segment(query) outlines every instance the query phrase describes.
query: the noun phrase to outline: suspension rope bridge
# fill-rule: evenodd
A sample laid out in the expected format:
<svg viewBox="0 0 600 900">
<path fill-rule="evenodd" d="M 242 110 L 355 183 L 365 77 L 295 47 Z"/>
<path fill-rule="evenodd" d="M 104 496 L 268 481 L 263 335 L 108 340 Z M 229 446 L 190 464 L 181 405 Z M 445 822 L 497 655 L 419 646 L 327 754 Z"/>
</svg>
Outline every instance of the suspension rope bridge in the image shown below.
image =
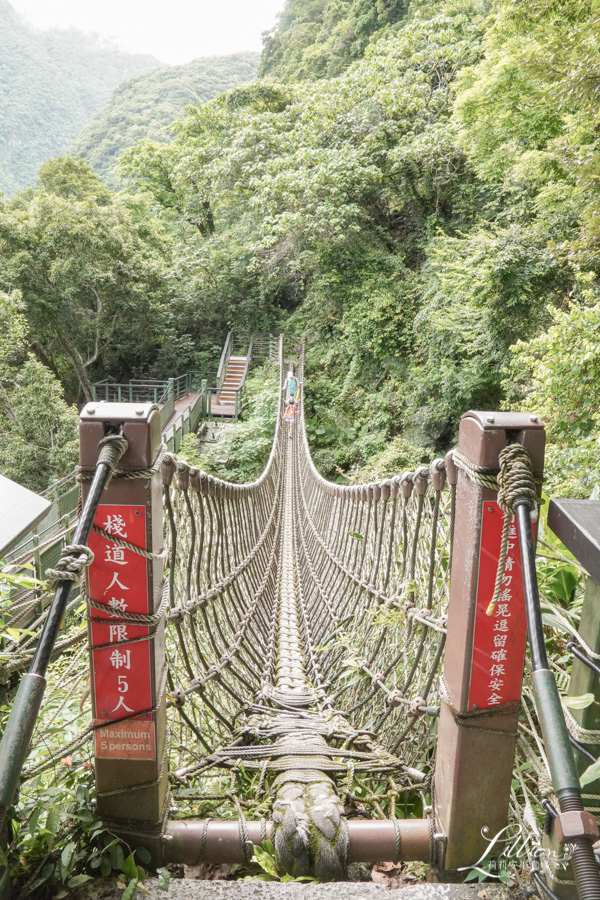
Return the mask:
<svg viewBox="0 0 600 900">
<path fill-rule="evenodd" d="M 442 653 L 447 582 L 441 560 L 449 555 L 451 494 L 443 491 L 443 460 L 433 467 L 438 490 L 432 487 L 431 469 L 425 467 L 415 476 L 419 486 L 413 495 L 413 478 L 359 488 L 331 485 L 318 475 L 310 457 L 302 415 L 292 440 L 288 440 L 280 409 L 271 456 L 263 475 L 255 484 L 236 486 L 205 476 L 180 463 L 170 467 L 167 482 L 168 548 L 173 608 L 169 615 L 176 637 L 169 655 L 169 684 L 188 721 L 176 725 L 179 746 L 186 746 L 189 727 L 200 742 L 207 733 L 224 744 L 193 766 L 179 767 L 173 775 L 185 781 L 221 767 L 260 772 L 259 796 L 268 788 L 273 798 L 274 844 L 285 868 L 293 874 L 342 877 L 348 842 L 343 803 L 335 789 L 335 779 L 345 781 L 345 798 L 352 804 L 352 784 L 357 773 L 370 773 L 387 793 L 370 796 L 380 816 L 386 799 L 394 822 L 396 798 L 403 792 L 426 789 L 427 775 L 415 766 L 432 748 L 432 728 L 425 714 Z M 292 849 L 302 822 L 306 823 L 305 845 L 296 858 Z M 406 639 L 417 644 L 416 653 L 405 653 Z M 323 850 L 310 845 L 311 827 Z M 397 496 L 405 498 L 398 516 Z"/>
<path fill-rule="evenodd" d="M 523 717 L 518 725 L 527 596 L 508 590 L 518 564 L 512 513 L 536 508 L 536 480 L 526 451 L 515 443 L 522 466 L 512 488 L 507 487 L 515 463 L 503 463 L 503 476 L 478 453 L 457 452 L 404 475 L 368 485 L 336 485 L 320 477 L 311 457 L 304 422 L 304 340 L 280 341 L 279 405 L 271 454 L 261 477 L 249 484 L 232 484 L 203 473 L 160 448 L 160 423 L 149 407 L 130 411 L 131 425 L 123 424 L 123 407 L 107 405 L 82 414 L 82 483 L 87 502 L 73 542 L 51 575 L 66 595 L 58 614 L 39 594 L 19 602 L 41 611 L 12 646 L 5 673 L 28 667 L 38 634 L 54 616 L 56 630 L 49 650 L 37 650 L 28 679 L 44 679 L 35 660 L 52 656 L 44 705 L 35 726 L 43 689 L 35 680 L 23 705 L 28 725 L 7 726 L 3 745 L 11 775 L 0 795 L 0 812 L 7 813 L 34 726 L 41 736 L 67 705 L 67 694 L 84 676 L 90 644 L 92 721 L 82 729 L 85 701 L 62 729 L 67 740 L 36 746 L 22 773 L 21 790 L 67 755 L 94 750 L 99 814 L 132 843 L 149 846 L 158 861 L 251 861 L 253 846 L 270 837 L 282 872 L 325 880 L 344 879 L 353 860 L 420 859 L 443 868 L 457 868 L 482 843 L 481 826 L 505 825 L 509 803 L 513 820 L 526 827 L 525 842 L 533 852 L 542 834 L 531 805 L 542 782 L 558 821 L 565 810 L 578 810 L 571 775 L 553 790 L 548 760 L 528 681 L 523 692 Z M 291 440 L 283 423 L 283 372 L 292 362 L 301 381 L 299 413 Z M 575 876 L 590 880 L 591 816 L 583 811 L 571 837 L 585 857 Z M 68 588 L 91 563 L 86 588 L 87 628 L 79 628 Z M 499 537 L 489 574 L 490 594 L 483 592 L 477 539 L 486 543 L 486 527 Z M 518 417 L 506 422 L 506 434 L 524 434 L 534 458 L 541 425 Z M 476 759 L 481 799 L 475 806 L 475 824 L 466 823 L 462 787 L 472 779 Z M 490 416 L 479 430 L 497 457 L 507 439 Z M 452 620 L 452 592 L 473 598 Z M 467 553 L 469 516 L 479 524 L 474 546 Z M 65 611 L 70 634 L 54 645 Z M 460 470 L 463 478 L 463 514 L 456 504 Z M 494 502 L 499 480 L 504 491 L 503 514 Z M 510 784 L 516 742 L 518 782 Z"/>
</svg>

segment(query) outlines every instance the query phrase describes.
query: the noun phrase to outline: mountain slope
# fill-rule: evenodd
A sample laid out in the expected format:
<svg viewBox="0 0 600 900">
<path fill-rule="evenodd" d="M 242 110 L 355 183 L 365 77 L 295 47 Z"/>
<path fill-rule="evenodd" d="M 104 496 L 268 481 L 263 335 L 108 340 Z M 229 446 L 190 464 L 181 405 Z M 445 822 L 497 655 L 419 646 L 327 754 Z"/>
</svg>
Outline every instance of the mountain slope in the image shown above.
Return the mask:
<svg viewBox="0 0 600 900">
<path fill-rule="evenodd" d="M 79 133 L 88 119 L 106 102 L 115 86 L 123 81 L 159 65 L 153 56 L 132 55 L 75 30 L 38 32 L 28 25 L 6 0 L 0 0 L 0 189 L 10 194 L 34 183 L 39 166 L 45 158 L 57 155 L 64 151 Z"/>
<path fill-rule="evenodd" d="M 118 178 L 115 172 L 115 165 L 122 151 L 140 139 L 167 140 L 173 136 L 167 129 L 175 120 L 183 115 L 186 106 L 209 100 L 230 88 L 255 79 L 260 54 L 247 52 L 225 56 L 196 59 L 186 65 L 161 68 L 131 80 L 116 89 L 110 101 L 85 127 L 71 148 L 73 154 L 85 157 L 106 182 L 114 186 Z"/>
<path fill-rule="evenodd" d="M 288 82 L 336 76 L 353 61 L 361 58 L 372 36 L 397 23 L 405 16 L 409 0 L 317 0 L 286 0 L 275 27 L 265 36 L 260 68 L 260 75 L 276 81 Z"/>
</svg>

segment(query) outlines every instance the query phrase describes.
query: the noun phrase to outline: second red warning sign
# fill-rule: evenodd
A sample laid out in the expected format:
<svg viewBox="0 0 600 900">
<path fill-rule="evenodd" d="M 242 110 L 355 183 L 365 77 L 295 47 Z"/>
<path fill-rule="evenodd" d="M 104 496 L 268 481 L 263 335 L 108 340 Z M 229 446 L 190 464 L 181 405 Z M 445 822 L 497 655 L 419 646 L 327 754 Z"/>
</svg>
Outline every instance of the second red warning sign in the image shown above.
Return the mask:
<svg viewBox="0 0 600 900">
<path fill-rule="evenodd" d="M 518 533 L 515 518 L 510 524 L 507 554 L 503 569 L 500 594 L 496 605 L 488 616 L 488 610 L 494 593 L 504 520 L 504 515 L 497 502 L 485 501 L 483 507 L 481 545 L 477 597 L 477 605 L 469 702 L 468 711 L 502 706 L 520 701 L 527 626 Z"/>
</svg>

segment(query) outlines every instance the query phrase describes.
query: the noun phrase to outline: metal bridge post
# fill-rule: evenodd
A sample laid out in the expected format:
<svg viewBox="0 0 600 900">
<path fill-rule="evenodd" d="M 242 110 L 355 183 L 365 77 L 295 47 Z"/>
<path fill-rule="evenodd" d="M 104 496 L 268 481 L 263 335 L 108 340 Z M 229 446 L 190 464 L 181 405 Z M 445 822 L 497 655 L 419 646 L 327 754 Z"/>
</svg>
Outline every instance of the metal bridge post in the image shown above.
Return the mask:
<svg viewBox="0 0 600 900">
<path fill-rule="evenodd" d="M 455 532 L 450 588 L 447 641 L 443 676 L 435 786 L 435 798 L 439 868 L 447 872 L 475 864 L 507 823 L 526 638 L 526 622 L 517 528 L 511 528 L 499 602 L 489 616 L 488 608 L 494 592 L 504 515 L 497 504 L 497 492 L 481 484 L 486 476 L 498 471 L 498 454 L 508 443 L 516 441 L 524 445 L 531 455 L 535 477 L 542 477 L 546 431 L 537 417 L 526 414 L 470 411 L 461 418 L 457 456 L 448 455 L 448 480 L 457 482 Z"/>
<path fill-rule="evenodd" d="M 160 470 L 151 475 L 147 470 L 153 466 L 161 445 L 160 411 L 153 404 L 88 404 L 82 411 L 80 421 L 80 462 L 85 471 L 94 467 L 98 456 L 98 442 L 110 430 L 121 429 L 129 444 L 116 473 L 106 488 L 93 525 L 103 531 L 104 536 L 93 530 L 88 544 L 96 556 L 87 575 L 87 594 L 91 601 L 89 627 L 91 688 L 95 731 L 95 768 L 99 816 L 121 834 L 160 832 L 167 789 L 166 743 L 164 621 L 156 615 L 161 605 L 164 574 L 162 482 Z M 146 556 L 129 549 L 123 541 L 150 552 Z M 84 496 L 89 486 L 83 481 Z"/>
</svg>

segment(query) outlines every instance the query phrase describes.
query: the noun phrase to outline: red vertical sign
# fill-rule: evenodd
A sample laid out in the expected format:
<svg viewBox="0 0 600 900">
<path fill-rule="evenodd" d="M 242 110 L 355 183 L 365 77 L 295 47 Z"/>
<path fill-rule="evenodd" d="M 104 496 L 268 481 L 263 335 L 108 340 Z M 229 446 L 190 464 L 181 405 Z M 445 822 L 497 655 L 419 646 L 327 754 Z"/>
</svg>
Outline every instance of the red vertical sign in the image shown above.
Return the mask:
<svg viewBox="0 0 600 900">
<path fill-rule="evenodd" d="M 518 702 L 520 698 L 527 627 L 519 543 L 516 522 L 514 516 L 510 526 L 508 548 L 498 603 L 489 617 L 487 611 L 494 592 L 504 519 L 504 515 L 497 502 L 485 501 L 483 507 L 480 562 L 479 567 L 474 645 L 468 711 L 485 709 Z"/>
<path fill-rule="evenodd" d="M 148 721 L 151 717 L 146 711 L 152 707 L 151 692 L 150 647 L 148 626 L 135 624 L 120 617 L 121 613 L 149 615 L 148 580 L 148 562 L 145 557 L 92 531 L 88 544 L 96 556 L 89 572 L 90 599 L 106 607 L 106 611 L 91 607 L 92 661 L 93 674 L 92 685 L 96 723 L 111 723 L 110 732 L 111 741 L 100 740 L 101 734 L 96 735 L 96 756 L 126 758 L 154 758 L 154 730 L 145 728 L 144 735 L 152 732 L 152 739 L 131 740 L 136 730 L 132 717 Z M 142 549 L 146 549 L 146 510 L 144 505 L 99 505 L 93 524 L 109 534 Z M 118 724 L 120 719 L 127 719 L 127 723 Z M 121 732 L 126 738 L 118 739 Z"/>
</svg>

